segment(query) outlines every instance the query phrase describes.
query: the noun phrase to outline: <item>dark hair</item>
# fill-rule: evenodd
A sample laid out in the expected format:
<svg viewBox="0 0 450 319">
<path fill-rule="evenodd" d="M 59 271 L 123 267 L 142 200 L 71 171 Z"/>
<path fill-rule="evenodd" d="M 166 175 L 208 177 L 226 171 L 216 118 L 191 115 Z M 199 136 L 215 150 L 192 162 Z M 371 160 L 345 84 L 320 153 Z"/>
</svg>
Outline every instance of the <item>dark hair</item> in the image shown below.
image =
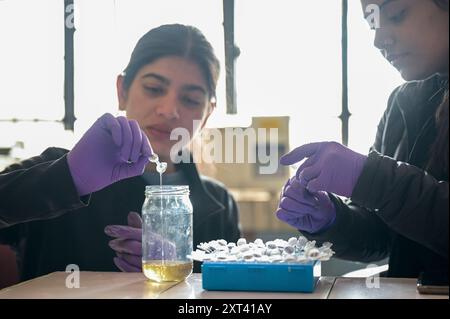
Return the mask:
<svg viewBox="0 0 450 319">
<path fill-rule="evenodd" d="M 430 158 L 427 169 L 437 178 L 448 179 L 449 169 L 449 94 L 448 81 L 447 85 L 442 102 L 438 108 L 436 114 L 436 119 L 437 135 L 436 139 L 431 148 L 430 153 Z"/>
<path fill-rule="evenodd" d="M 449 1 L 447 0 L 432 0 L 438 7 L 444 10 L 448 10 L 449 8 Z"/>
<path fill-rule="evenodd" d="M 144 66 L 160 58 L 167 56 L 177 56 L 188 59 L 197 64 L 205 77 L 210 98 L 215 98 L 216 87 L 220 69 L 220 65 L 218 60 L 211 45 L 200 31 L 196 27 L 177 24 L 169 24 L 160 26 L 151 30 L 141 37 L 137 43 L 133 51 L 129 62 L 124 71 L 124 80 L 123 84 L 125 89 L 129 89 L 138 71 Z"/>
<path fill-rule="evenodd" d="M 447 79 L 442 102 L 438 108 L 435 117 L 437 132 L 437 137 L 430 150 L 430 159 L 427 166 L 427 170 L 431 172 L 436 178 L 444 178 L 448 179 L 449 169 L 449 92 L 448 79 Z M 441 9 L 447 11 L 449 10 L 449 0 L 431 0 Z"/>
</svg>

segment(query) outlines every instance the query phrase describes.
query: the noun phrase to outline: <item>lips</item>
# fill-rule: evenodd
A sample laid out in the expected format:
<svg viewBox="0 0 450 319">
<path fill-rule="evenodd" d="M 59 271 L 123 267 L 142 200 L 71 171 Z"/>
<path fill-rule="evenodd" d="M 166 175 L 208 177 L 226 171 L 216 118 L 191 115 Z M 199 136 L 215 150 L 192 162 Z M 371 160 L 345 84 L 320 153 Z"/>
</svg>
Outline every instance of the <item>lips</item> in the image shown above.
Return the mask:
<svg viewBox="0 0 450 319">
<path fill-rule="evenodd" d="M 398 65 L 407 55 L 408 57 L 408 53 L 404 53 L 402 54 L 390 54 L 386 56 L 386 58 L 393 66 Z"/>
<path fill-rule="evenodd" d="M 152 136 L 159 139 L 169 139 L 172 129 L 171 127 L 164 125 L 152 125 L 146 127 L 146 131 Z"/>
</svg>

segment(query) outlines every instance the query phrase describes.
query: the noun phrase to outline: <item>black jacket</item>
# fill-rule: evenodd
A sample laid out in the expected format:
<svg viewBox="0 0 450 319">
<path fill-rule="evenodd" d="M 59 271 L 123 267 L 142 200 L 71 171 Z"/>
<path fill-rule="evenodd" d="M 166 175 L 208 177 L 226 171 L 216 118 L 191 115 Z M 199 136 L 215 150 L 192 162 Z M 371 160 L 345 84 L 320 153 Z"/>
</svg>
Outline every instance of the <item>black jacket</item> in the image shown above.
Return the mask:
<svg viewBox="0 0 450 319">
<path fill-rule="evenodd" d="M 25 280 L 46 274 L 55 271 L 65 271 L 68 264 L 75 264 L 79 266 L 81 271 L 119 271 L 113 263 L 114 251 L 107 245 L 111 238 L 104 234 L 104 227 L 111 224 L 127 225 L 127 214 L 131 211 L 141 212 L 144 199 L 144 192 L 146 183 L 142 177 L 134 177 L 116 183 L 102 190 L 91 195 L 88 206 L 74 210 L 56 218 L 19 224 L 8 228 L 0 229 L 0 242 L 14 246 L 18 251 L 21 279 Z M 240 235 L 238 224 L 238 213 L 235 201 L 223 186 L 209 178 L 199 176 L 194 164 L 181 163 L 176 168 L 183 171 L 190 183 L 190 198 L 193 205 L 193 227 L 194 247 L 201 242 L 222 238 L 228 241 L 237 241 Z M 49 161 L 57 159 L 65 161 L 66 150 L 52 148 L 45 151 L 42 157 Z M 67 201 L 71 200 L 70 194 L 61 194 L 60 198 L 54 204 L 56 209 L 60 206 L 65 206 Z M 39 198 L 32 196 L 23 199 L 31 204 Z M 195 263 L 193 271 L 199 272 L 199 264 Z M 44 190 L 49 186 L 43 183 L 40 187 Z"/>
<path fill-rule="evenodd" d="M 79 198 L 76 190 L 65 158 L 58 159 L 48 158 L 47 154 L 42 154 L 41 156 L 35 157 L 18 164 L 12 165 L 0 173 L 0 229 L 22 222 L 26 222 L 34 220 L 56 217 L 68 211 L 80 208 L 86 206 L 84 201 Z M 83 199 L 88 201 L 88 196 Z M 45 188 L 41 187 L 45 184 Z M 26 199 L 33 199 L 32 201 Z"/>
<path fill-rule="evenodd" d="M 424 81 L 407 83 L 395 90 L 390 98 L 388 107 L 378 127 L 376 139 L 350 200 L 343 200 L 331 194 L 337 210 L 336 222 L 332 227 L 319 234 L 304 234 L 311 239 L 333 242 L 337 257 L 354 261 L 373 262 L 389 257 L 389 270 L 387 275 L 391 277 L 408 277 L 417 278 L 420 272 L 443 272 L 448 274 L 449 218 L 449 193 L 448 176 L 433 176 L 425 171 L 429 158 L 429 152 L 437 133 L 435 125 L 435 112 L 442 101 L 445 90 L 448 86 L 448 80 L 435 76 Z"/>
</svg>

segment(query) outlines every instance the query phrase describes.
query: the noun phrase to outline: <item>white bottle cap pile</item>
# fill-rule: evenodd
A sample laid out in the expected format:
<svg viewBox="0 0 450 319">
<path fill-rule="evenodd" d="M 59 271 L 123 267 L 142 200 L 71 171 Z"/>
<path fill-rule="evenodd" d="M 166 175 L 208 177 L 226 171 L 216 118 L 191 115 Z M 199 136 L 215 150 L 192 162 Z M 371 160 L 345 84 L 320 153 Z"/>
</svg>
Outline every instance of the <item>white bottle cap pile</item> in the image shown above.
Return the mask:
<svg viewBox="0 0 450 319">
<path fill-rule="evenodd" d="M 247 243 L 246 239 L 241 238 L 235 243 L 226 241 L 222 239 L 212 241 L 198 245 L 196 250 L 192 252 L 191 259 L 198 261 L 223 262 L 248 262 L 271 263 L 303 263 L 316 260 L 325 261 L 331 258 L 334 252 L 331 248 L 332 244 L 328 242 L 323 243 L 322 247 L 316 247 L 316 241 L 308 241 L 305 237 L 301 236 L 298 238 L 293 237 L 287 240 L 278 239 L 264 243 L 261 239 L 257 239 L 253 242 Z"/>
</svg>

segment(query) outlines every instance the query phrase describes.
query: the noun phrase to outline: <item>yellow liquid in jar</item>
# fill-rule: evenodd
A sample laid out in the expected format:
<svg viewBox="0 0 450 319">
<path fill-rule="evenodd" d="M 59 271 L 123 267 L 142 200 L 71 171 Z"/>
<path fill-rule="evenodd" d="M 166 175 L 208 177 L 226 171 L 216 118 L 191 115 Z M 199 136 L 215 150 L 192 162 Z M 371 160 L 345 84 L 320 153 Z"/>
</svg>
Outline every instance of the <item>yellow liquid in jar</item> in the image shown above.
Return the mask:
<svg viewBox="0 0 450 319">
<path fill-rule="evenodd" d="M 187 262 L 165 261 L 163 265 L 162 260 L 149 261 L 143 262 L 142 267 L 144 275 L 150 280 L 158 282 L 175 281 L 175 282 L 182 281 L 188 277 L 192 273 L 193 267 L 193 262 Z"/>
</svg>

